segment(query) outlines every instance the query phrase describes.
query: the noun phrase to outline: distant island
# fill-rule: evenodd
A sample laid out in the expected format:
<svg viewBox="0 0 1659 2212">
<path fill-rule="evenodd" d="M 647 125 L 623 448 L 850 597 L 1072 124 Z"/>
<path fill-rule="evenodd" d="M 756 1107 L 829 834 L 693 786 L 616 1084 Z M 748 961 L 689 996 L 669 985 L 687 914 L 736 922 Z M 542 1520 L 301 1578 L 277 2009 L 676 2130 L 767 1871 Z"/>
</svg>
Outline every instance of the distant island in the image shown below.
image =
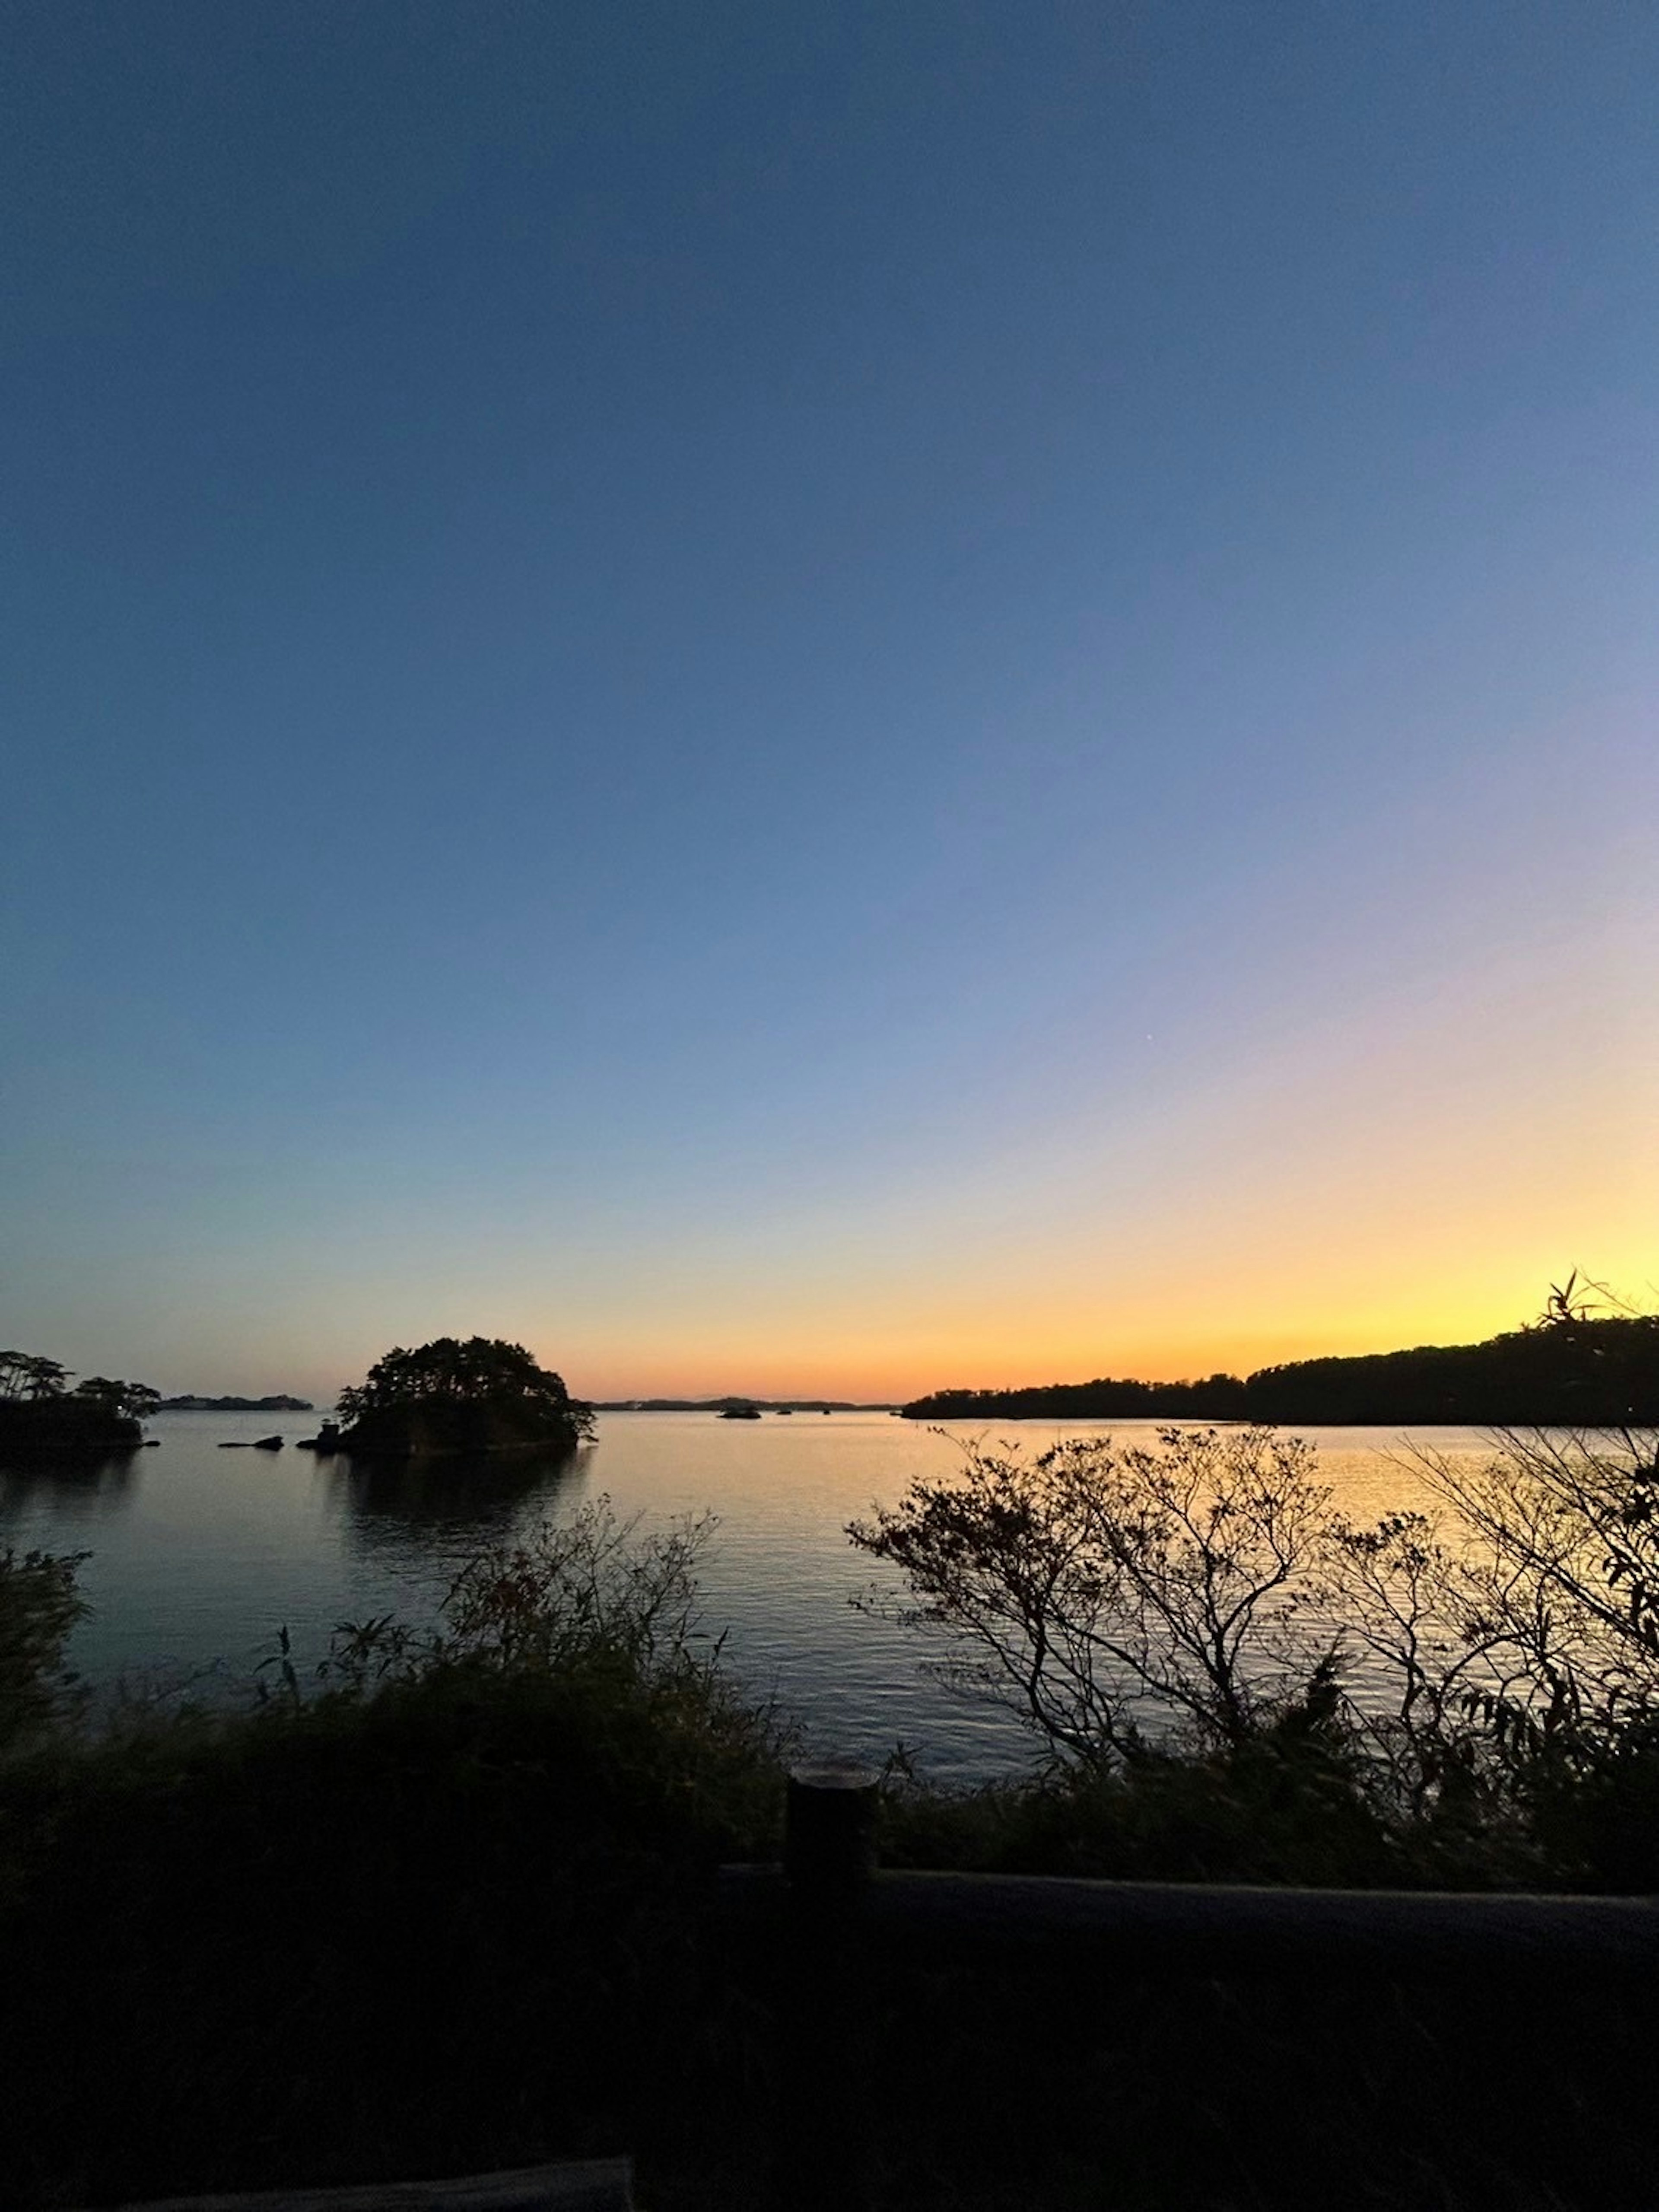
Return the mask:
<svg viewBox="0 0 1659 2212">
<path fill-rule="evenodd" d="M 1265 1368 L 1242 1378 L 1222 1372 L 1200 1381 L 1163 1382 L 1109 1378 L 1008 1389 L 946 1389 L 915 1400 L 901 1408 L 905 1418 L 920 1420 L 1170 1419 L 1332 1425 L 1659 1426 L 1659 1317 L 1597 1317 L 1559 1311 L 1530 1326 L 1473 1345 L 1419 1347 L 1377 1354 L 1315 1358 Z"/>
<path fill-rule="evenodd" d="M 185 1395 L 160 1399 L 155 1411 L 199 1411 L 218 1413 L 248 1412 L 313 1412 L 313 1402 L 283 1394 L 255 1398 L 234 1395 L 212 1397 L 196 1395 Z"/>
<path fill-rule="evenodd" d="M 794 1398 L 781 1401 L 729 1395 L 710 1399 L 643 1398 L 595 1402 L 595 1412 L 650 1411 L 725 1413 L 737 1408 L 751 1408 L 759 1413 L 823 1413 L 848 1412 L 897 1412 L 895 1401 L 884 1401 L 878 1404 L 817 1398 Z"/>
</svg>

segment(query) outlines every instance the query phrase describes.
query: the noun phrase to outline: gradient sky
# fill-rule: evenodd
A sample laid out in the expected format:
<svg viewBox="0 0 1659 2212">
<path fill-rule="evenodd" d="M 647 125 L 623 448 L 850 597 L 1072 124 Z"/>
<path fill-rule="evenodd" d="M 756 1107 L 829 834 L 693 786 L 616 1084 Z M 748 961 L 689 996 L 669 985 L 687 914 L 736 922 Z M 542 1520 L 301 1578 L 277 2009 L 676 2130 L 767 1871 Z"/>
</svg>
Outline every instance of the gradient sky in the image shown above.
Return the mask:
<svg viewBox="0 0 1659 2212">
<path fill-rule="evenodd" d="M 14 0 L 3 39 L 3 1100 L 0 1103 L 0 1341 L 171 1389 L 333 1390 L 392 1343 L 474 1329 L 526 1340 L 580 1392 L 891 1392 L 1112 1373 L 1187 1374 L 1311 1352 L 1474 1337 L 1528 1317 L 1574 1263 L 1649 1305 L 1659 1296 L 1659 10 L 1619 4 L 1004 5 L 156 4 Z"/>
</svg>

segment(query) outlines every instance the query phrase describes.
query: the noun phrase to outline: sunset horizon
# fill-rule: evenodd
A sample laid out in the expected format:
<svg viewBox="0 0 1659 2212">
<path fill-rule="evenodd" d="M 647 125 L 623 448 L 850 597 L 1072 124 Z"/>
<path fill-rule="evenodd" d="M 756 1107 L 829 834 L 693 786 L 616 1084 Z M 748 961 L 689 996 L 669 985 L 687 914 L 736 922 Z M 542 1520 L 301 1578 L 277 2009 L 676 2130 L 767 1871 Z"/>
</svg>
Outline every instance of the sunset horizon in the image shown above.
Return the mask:
<svg viewBox="0 0 1659 2212">
<path fill-rule="evenodd" d="M 6 382 L 10 471 L 6 1146 L 0 1189 L 0 1341 L 184 1389 L 337 1389 L 387 1347 L 462 1328 L 520 1340 L 595 1396 L 789 1390 L 884 1399 L 971 1379 L 1190 1373 L 1484 1334 L 1522 1322 L 1574 1264 L 1641 1307 L 1659 1294 L 1659 628 L 1654 517 L 1651 30 L 1617 13 L 1358 16 L 928 19 L 664 16 L 649 39 L 554 11 L 414 12 L 368 1 L 345 16 L 30 13 L 10 82 L 18 293 Z"/>
<path fill-rule="evenodd" d="M 560 1372 L 576 1398 L 616 1403 L 665 1398 L 710 1401 L 734 1395 L 781 1401 L 830 1400 L 877 1405 L 904 1403 L 944 1388 L 1017 1389 L 1107 1377 L 1155 1382 L 1196 1381 L 1218 1373 L 1239 1376 L 1288 1362 L 1476 1343 L 1537 1323 L 1551 1286 L 1573 1272 L 1559 1266 L 1518 1282 L 1508 1304 L 1497 1293 L 1458 1307 L 1377 1303 L 1342 1321 L 1317 1317 L 1317 1298 L 1308 1298 L 1305 1321 L 1269 1324 L 1264 1317 L 1204 1336 L 1182 1327 L 1177 1292 L 1167 1324 L 1121 1322 L 1097 1336 L 1059 1322 L 1027 1334 L 979 1319 L 916 1332 L 913 1348 L 880 1352 L 830 1321 L 817 1355 L 712 1341 L 705 1352 L 586 1350 L 581 1329 L 553 1334 L 520 1324 L 494 1302 L 483 1312 L 434 1311 L 380 1334 L 331 1368 L 299 1352 L 285 1365 L 264 1350 L 247 1358 L 194 1356 L 187 1350 L 143 1358 L 88 1346 L 75 1371 L 130 1370 L 171 1395 L 301 1395 L 324 1407 L 394 1344 L 487 1334 L 524 1343 L 544 1365 Z M 1582 1269 L 1578 1279 L 1589 1310 L 1650 1315 L 1659 1305 L 1652 1284 L 1634 1286 Z"/>
</svg>

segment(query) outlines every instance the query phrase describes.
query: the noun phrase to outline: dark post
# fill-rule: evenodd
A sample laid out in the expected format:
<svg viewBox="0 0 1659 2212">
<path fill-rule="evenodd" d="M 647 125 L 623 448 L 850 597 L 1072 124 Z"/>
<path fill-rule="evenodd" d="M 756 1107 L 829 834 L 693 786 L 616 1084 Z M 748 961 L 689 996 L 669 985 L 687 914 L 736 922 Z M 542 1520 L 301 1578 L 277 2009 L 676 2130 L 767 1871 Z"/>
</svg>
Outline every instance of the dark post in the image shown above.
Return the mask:
<svg viewBox="0 0 1659 2212">
<path fill-rule="evenodd" d="M 790 1774 L 787 1788 L 785 1870 L 797 1908 L 819 1911 L 844 1910 L 855 1901 L 859 1889 L 875 1869 L 877 1857 L 875 1823 L 879 1778 L 874 1770 L 851 1761 L 836 1760 L 798 1766 Z"/>
<path fill-rule="evenodd" d="M 785 2130 L 778 2168 L 778 2201 L 793 2212 L 861 2212 L 872 2197 L 866 2131 L 870 2095 L 864 2060 L 871 1968 L 861 1927 L 860 1901 L 876 1864 L 876 1817 L 879 1778 L 875 1770 L 848 1761 L 830 1761 L 796 1767 L 788 1782 L 785 1856 L 791 1932 L 784 1996 L 785 2072 L 781 2115 Z"/>
</svg>

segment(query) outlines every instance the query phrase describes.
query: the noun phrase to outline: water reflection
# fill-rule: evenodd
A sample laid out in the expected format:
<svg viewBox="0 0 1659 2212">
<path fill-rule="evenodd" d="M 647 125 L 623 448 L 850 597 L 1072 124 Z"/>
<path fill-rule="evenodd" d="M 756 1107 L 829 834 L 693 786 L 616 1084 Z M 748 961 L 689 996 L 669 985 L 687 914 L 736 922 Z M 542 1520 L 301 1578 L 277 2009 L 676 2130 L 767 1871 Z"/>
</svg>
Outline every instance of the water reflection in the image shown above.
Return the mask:
<svg viewBox="0 0 1659 2212">
<path fill-rule="evenodd" d="M 436 1539 L 447 1549 L 456 1540 L 485 1540 L 503 1535 L 534 1506 L 550 1506 L 576 1485 L 592 1454 L 591 1444 L 559 1454 L 493 1454 L 423 1460 L 363 1461 L 337 1455 L 319 1459 L 338 1507 L 345 1532 L 363 1552 L 405 1551 L 413 1539 L 428 1546 Z"/>
<path fill-rule="evenodd" d="M 136 1492 L 143 1452 L 136 1447 L 115 1454 L 83 1455 L 59 1451 L 33 1458 L 14 1455 L 0 1470 L 0 1516 L 21 1515 L 40 1508 L 70 1519 L 101 1518 L 126 1509 Z"/>
</svg>

